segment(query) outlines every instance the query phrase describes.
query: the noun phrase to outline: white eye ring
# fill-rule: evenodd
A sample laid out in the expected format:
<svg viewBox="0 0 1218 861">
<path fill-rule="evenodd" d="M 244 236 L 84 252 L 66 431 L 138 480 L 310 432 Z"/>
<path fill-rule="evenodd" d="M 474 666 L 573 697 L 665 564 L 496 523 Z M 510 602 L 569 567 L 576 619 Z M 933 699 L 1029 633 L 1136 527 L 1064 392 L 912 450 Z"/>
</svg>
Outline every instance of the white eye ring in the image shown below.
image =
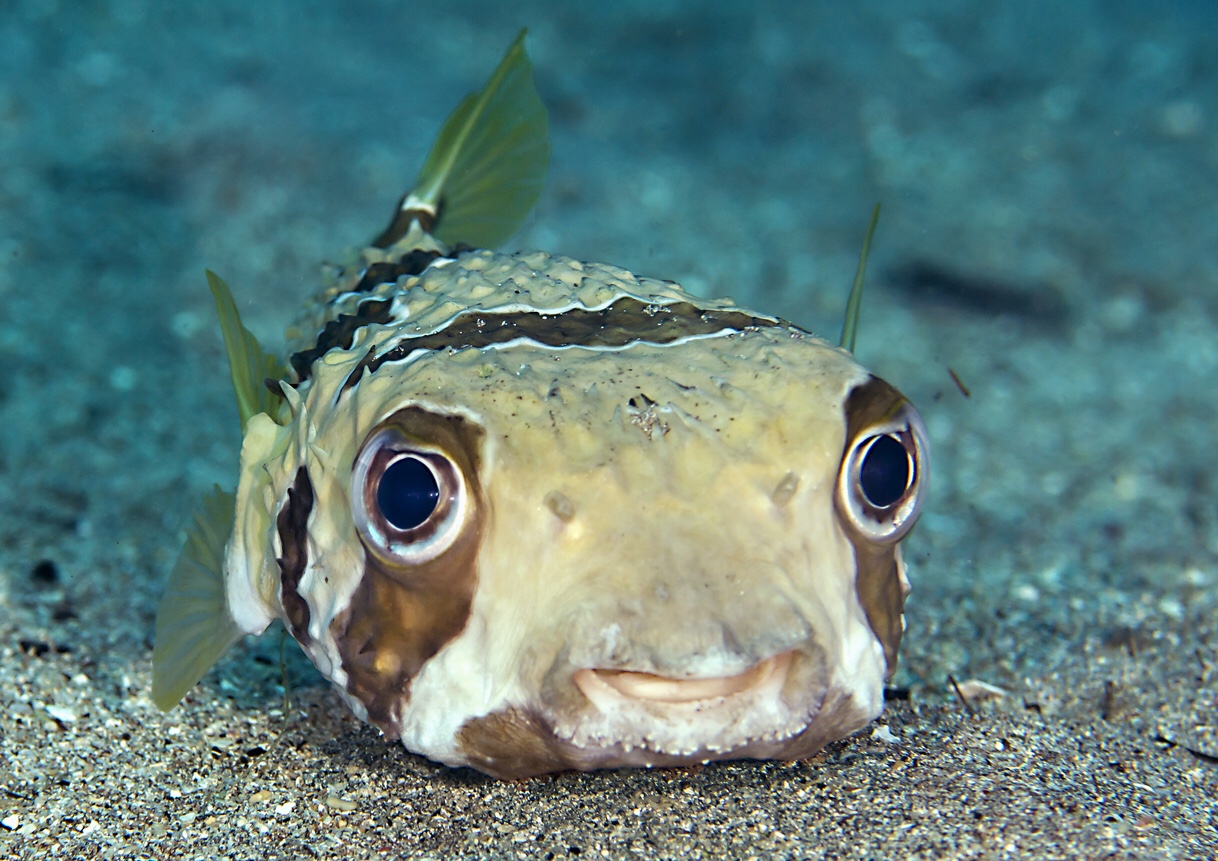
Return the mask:
<svg viewBox="0 0 1218 861">
<path fill-rule="evenodd" d="M 919 415 L 911 405 L 905 404 L 895 415 L 879 423 L 867 426 L 857 433 L 842 461 L 837 484 L 837 505 L 852 527 L 868 539 L 883 543 L 895 542 L 904 537 L 915 523 L 928 482 L 930 465 L 925 430 Z"/>
<path fill-rule="evenodd" d="M 469 490 L 457 464 L 443 451 L 410 438 L 397 428 L 389 427 L 379 431 L 366 441 L 356 461 L 352 477 L 351 495 L 354 522 L 367 548 L 390 563 L 412 566 L 423 564 L 437 558 L 452 546 L 469 517 Z M 381 482 L 392 469 L 395 474 L 394 481 L 423 483 L 414 497 L 403 506 L 394 505 L 395 518 L 386 514 L 384 502 L 393 504 Z"/>
</svg>

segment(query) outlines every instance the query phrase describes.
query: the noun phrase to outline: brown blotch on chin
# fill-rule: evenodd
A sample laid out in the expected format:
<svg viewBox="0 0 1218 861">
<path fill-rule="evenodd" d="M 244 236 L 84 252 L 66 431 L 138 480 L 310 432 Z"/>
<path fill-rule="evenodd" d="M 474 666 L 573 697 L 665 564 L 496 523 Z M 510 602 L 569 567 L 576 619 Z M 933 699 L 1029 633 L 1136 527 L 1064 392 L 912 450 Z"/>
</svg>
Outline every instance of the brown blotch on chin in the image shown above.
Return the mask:
<svg viewBox="0 0 1218 861">
<path fill-rule="evenodd" d="M 281 589 L 281 602 L 288 620 L 292 636 L 304 645 L 309 641 L 308 626 L 310 615 L 308 604 L 298 591 L 300 580 L 308 563 L 307 538 L 307 522 L 314 503 L 313 488 L 306 468 L 302 465 L 297 471 L 293 484 L 287 491 L 287 500 L 277 515 L 276 523 L 283 554 L 277 561 L 280 569 Z"/>
<path fill-rule="evenodd" d="M 856 566 L 856 591 L 870 626 L 884 648 L 888 677 L 895 672 L 903 630 L 902 615 L 906 594 L 901 583 L 899 555 L 899 542 L 881 543 L 873 541 L 847 527 L 846 532 L 855 548 Z M 860 433 L 866 428 L 891 418 L 907 403 L 906 399 L 895 387 L 873 376 L 850 392 L 845 405 L 847 429 L 844 457 Z"/>
<path fill-rule="evenodd" d="M 666 754 L 633 745 L 629 750 L 618 744 L 601 747 L 583 748 L 556 736 L 550 722 L 529 708 L 509 707 L 467 721 L 456 733 L 457 747 L 470 766 L 499 779 L 521 779 L 553 772 L 573 770 L 588 771 L 606 768 L 688 766 L 710 761 L 757 759 L 797 760 L 812 756 L 827 744 L 845 737 L 865 724 L 872 717 L 856 703 L 852 695 L 840 688 L 828 692 L 811 722 L 801 731 L 786 739 L 757 739 L 726 751 L 697 750 L 687 755 Z"/>
<path fill-rule="evenodd" d="M 469 520 L 452 546 L 436 559 L 416 566 L 402 566 L 365 547 L 365 572 L 346 609 L 330 624 L 347 676 L 347 691 L 366 706 L 369 721 L 394 739 L 399 735 L 400 707 L 409 695 L 410 682 L 430 657 L 463 631 L 468 621 L 477 582 L 476 558 L 485 528 L 486 508 L 478 478 L 483 429 L 458 416 L 438 415 L 414 407 L 400 411 L 370 432 L 369 439 L 387 426 L 399 427 L 407 436 L 440 447 L 456 464 L 470 489 Z"/>
<path fill-rule="evenodd" d="M 500 779 L 519 779 L 578 767 L 564 749 L 572 746 L 555 737 L 550 726 L 534 713 L 516 708 L 507 708 L 467 722 L 458 730 L 456 738 L 458 748 L 466 755 L 470 766 Z"/>
</svg>

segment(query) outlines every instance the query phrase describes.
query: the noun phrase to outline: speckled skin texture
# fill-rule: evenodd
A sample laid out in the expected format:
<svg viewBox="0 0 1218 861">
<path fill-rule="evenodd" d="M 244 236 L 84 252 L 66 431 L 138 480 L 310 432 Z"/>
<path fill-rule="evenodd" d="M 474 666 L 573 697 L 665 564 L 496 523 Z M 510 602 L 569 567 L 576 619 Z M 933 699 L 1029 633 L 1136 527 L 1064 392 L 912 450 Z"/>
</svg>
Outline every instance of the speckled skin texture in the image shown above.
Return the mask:
<svg viewBox="0 0 1218 861">
<path fill-rule="evenodd" d="M 376 297 L 392 299 L 392 320 L 359 329 L 349 349 L 333 348 L 318 360 L 281 412 L 282 428 L 264 419 L 253 423 L 243 452 L 237 526 L 229 553 L 229 601 L 235 618 L 253 634 L 300 597 L 308 604 L 308 629 L 300 644 L 361 715 L 413 750 L 452 765 L 471 764 L 504 777 L 576 768 L 699 762 L 722 757 L 800 757 L 858 728 L 880 712 L 882 679 L 890 672 L 883 643 L 859 597 L 855 541 L 843 526 L 835 499 L 847 433 L 846 397 L 871 378 L 847 353 L 773 318 L 751 316 L 759 326 L 719 329 L 657 344 L 670 308 L 707 321 L 709 310 L 741 314 L 732 302 L 697 300 L 673 284 L 638 278 L 619 268 L 542 254 L 506 255 L 478 252 L 441 260 Z M 462 454 L 469 511 L 459 558 L 435 560 L 433 573 L 378 560 L 352 522 L 353 468 L 375 428 L 404 423 L 407 435 Z M 786 653 L 794 656 L 773 691 L 673 708 L 661 703 L 598 707 L 572 680 L 578 669 L 627 670 L 675 679 L 731 677 Z M 298 584 L 284 580 L 282 509 L 301 468 L 310 476 L 315 500 L 307 531 L 308 563 Z M 610 325 L 549 347 L 528 336 L 556 331 L 577 311 L 608 309 L 621 299 L 648 306 L 628 322 L 641 328 L 621 345 L 601 345 Z M 494 346 L 411 350 L 414 339 L 430 338 L 512 313 L 529 317 L 524 336 Z M 908 587 L 889 541 L 883 572 L 901 603 Z M 445 442 L 436 437 L 445 421 L 476 430 Z M 327 316 L 356 310 L 340 293 Z M 402 355 L 361 372 L 368 356 Z M 445 598 L 456 581 L 464 598 Z M 547 500 L 563 499 L 561 516 Z"/>
</svg>

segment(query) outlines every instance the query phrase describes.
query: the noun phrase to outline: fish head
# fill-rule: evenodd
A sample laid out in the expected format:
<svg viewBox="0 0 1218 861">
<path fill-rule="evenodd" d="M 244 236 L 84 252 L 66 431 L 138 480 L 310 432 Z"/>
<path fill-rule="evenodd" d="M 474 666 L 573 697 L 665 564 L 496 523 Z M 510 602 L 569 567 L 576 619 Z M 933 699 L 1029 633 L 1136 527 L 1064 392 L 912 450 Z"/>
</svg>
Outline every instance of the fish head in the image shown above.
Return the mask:
<svg viewBox="0 0 1218 861">
<path fill-rule="evenodd" d="M 741 757 L 798 758 L 862 726 L 882 710 L 882 682 L 895 666 L 908 587 L 898 543 L 915 522 L 929 467 L 922 423 L 903 395 L 859 366 L 849 353 L 791 327 L 763 325 L 615 341 L 603 333 L 615 323 L 639 331 L 644 316 L 689 314 L 677 287 L 655 285 L 622 301 L 577 297 L 581 308 L 614 320 L 551 344 L 524 330 L 509 338 L 465 337 L 423 350 L 399 326 L 370 327 L 366 339 L 320 359 L 307 392 L 290 396 L 292 419 L 244 453 L 238 524 L 229 551 L 229 604 L 247 631 L 279 617 L 361 717 L 433 759 L 509 778 L 571 768 L 678 764 Z M 548 326 L 573 310 L 537 294 L 473 313 L 471 333 L 493 330 L 501 316 L 533 314 Z M 419 330 L 439 331 L 416 307 Z M 498 275 L 495 289 L 522 282 Z M 535 260 L 528 277 L 544 282 Z M 264 505 L 244 507 L 256 492 Z"/>
</svg>

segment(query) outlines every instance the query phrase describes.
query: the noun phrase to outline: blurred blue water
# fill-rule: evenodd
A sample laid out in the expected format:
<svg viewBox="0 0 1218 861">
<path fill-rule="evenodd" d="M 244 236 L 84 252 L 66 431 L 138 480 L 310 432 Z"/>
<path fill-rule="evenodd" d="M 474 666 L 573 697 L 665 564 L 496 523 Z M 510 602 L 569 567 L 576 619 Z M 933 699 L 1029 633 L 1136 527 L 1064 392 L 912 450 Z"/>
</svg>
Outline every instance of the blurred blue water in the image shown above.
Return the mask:
<svg viewBox="0 0 1218 861">
<path fill-rule="evenodd" d="M 744 301 L 834 334 L 866 219 L 875 200 L 885 201 L 859 355 L 914 395 L 936 436 L 938 480 L 930 525 L 912 544 L 927 576 L 970 578 L 982 559 L 993 582 L 1060 564 L 1081 582 L 1141 582 L 1148 558 L 1177 567 L 1211 563 L 1217 551 L 1212 466 L 1192 454 L 1213 436 L 1218 227 L 1218 4 L 1085 2 L 645 3 L 634 4 L 318 2 L 176 4 L 26 0 L 0 10 L 0 411 L 6 530 L 21 536 L 64 505 L 89 534 L 137 533 L 160 564 L 195 493 L 215 481 L 230 482 L 237 437 L 201 271 L 209 265 L 230 279 L 252 326 L 272 344 L 315 283 L 316 265 L 371 237 L 411 178 L 435 130 L 460 95 L 479 85 L 519 26 L 528 25 L 539 88 L 551 111 L 555 156 L 538 213 L 510 245 L 604 260 Z M 952 367 L 975 394 L 962 399 L 945 372 Z"/>
</svg>

